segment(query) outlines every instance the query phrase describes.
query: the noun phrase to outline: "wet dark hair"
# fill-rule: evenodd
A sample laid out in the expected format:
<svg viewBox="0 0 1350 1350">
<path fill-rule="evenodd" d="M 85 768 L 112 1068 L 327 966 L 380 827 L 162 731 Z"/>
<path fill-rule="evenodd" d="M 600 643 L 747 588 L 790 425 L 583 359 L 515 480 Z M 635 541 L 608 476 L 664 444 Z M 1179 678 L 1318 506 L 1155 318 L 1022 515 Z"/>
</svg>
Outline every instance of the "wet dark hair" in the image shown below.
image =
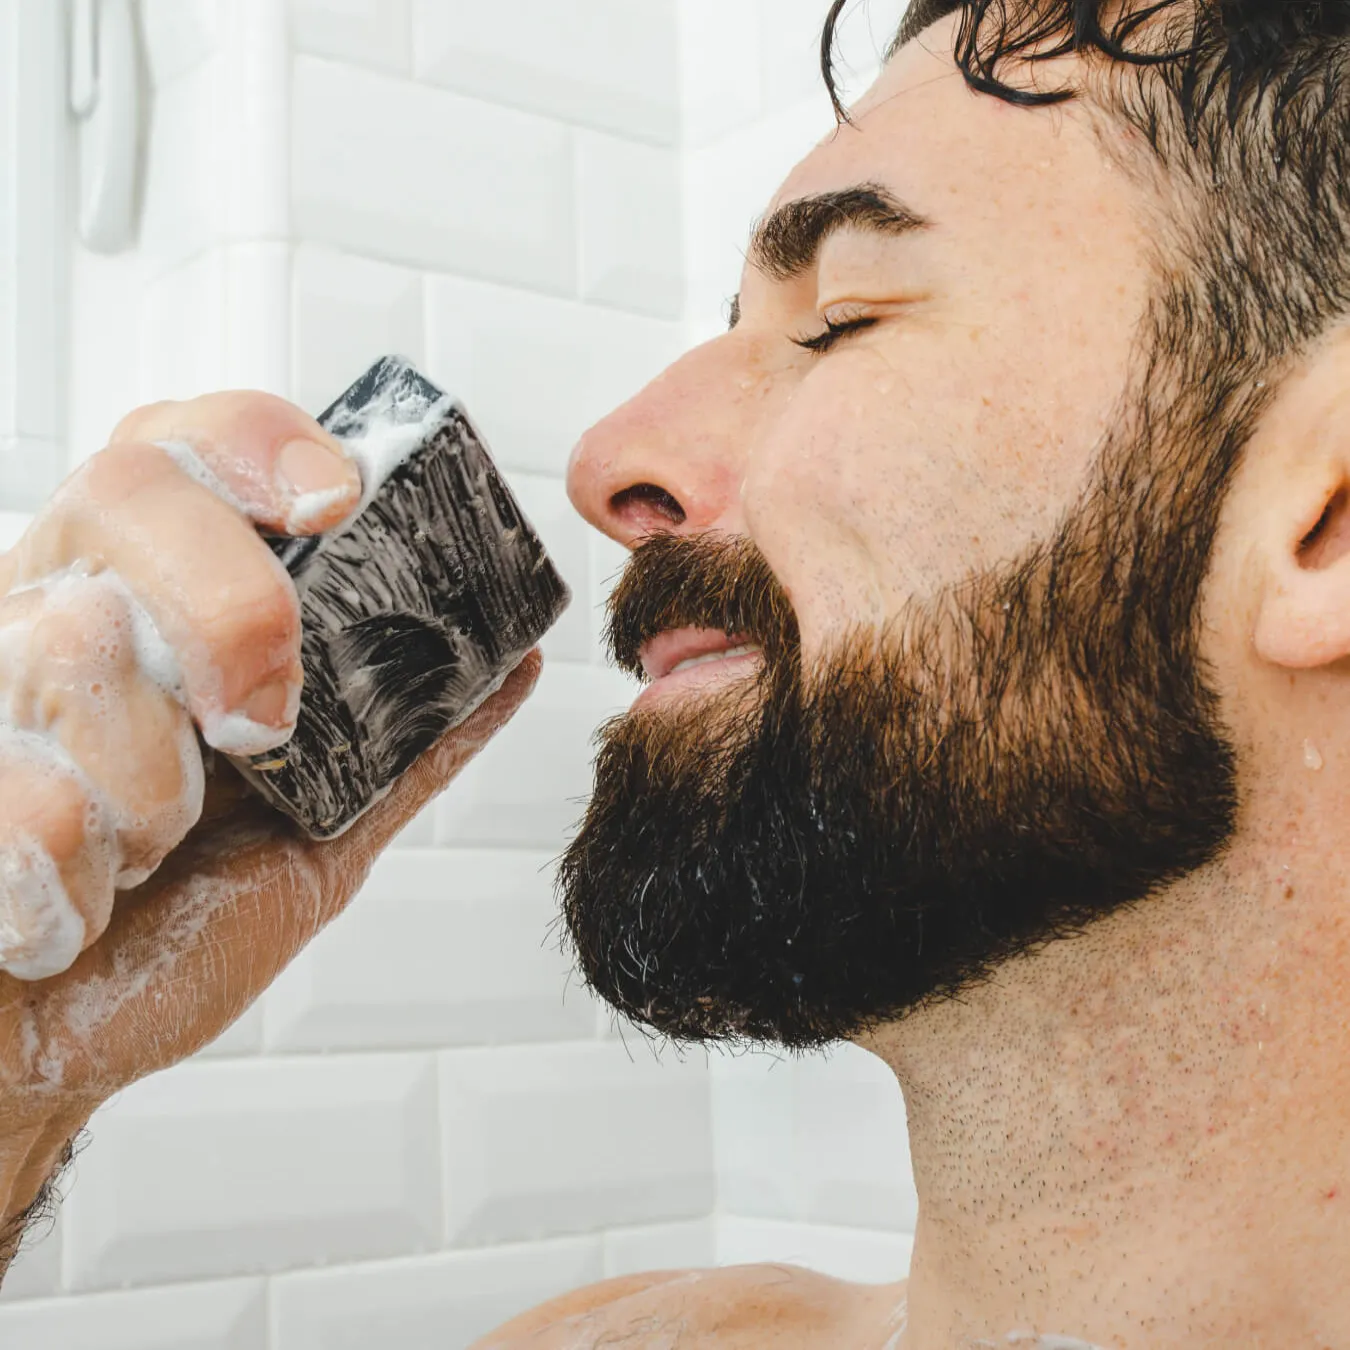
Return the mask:
<svg viewBox="0 0 1350 1350">
<path fill-rule="evenodd" d="M 913 0 L 887 56 L 940 19 L 958 13 L 953 58 L 972 90 L 1030 108 L 1082 97 L 1098 111 L 1132 127 L 1154 156 L 1134 156 L 1134 167 L 1145 175 L 1163 169 L 1154 209 L 1160 279 L 1175 291 L 1171 302 L 1190 307 L 1196 328 L 1212 346 L 1210 368 L 1235 361 L 1273 370 L 1350 312 L 1350 0 L 1079 0 Z M 1078 87 L 1029 87 L 1028 66 L 1072 52 L 1086 58 Z M 825 77 L 840 116 L 846 117 L 833 67 L 837 28 L 850 0 L 833 0 L 821 40 Z"/>
<path fill-rule="evenodd" d="M 1184 124 L 1193 131 L 1216 96 L 1222 92 L 1229 124 L 1235 124 L 1244 104 L 1278 86 L 1277 101 L 1286 101 L 1301 84 L 1327 78 L 1333 65 L 1338 83 L 1345 73 L 1345 54 L 1337 40 L 1350 37 L 1350 3 L 1340 0 L 1136 0 L 1119 5 L 1098 0 L 913 0 L 887 56 L 937 21 L 959 10 L 961 17 L 955 43 L 955 59 L 971 88 L 1012 103 L 1033 106 L 1065 101 L 1075 95 L 1072 89 L 1032 91 L 1004 77 L 1019 62 L 1040 62 L 1072 52 L 1092 54 L 1135 68 L 1154 68 L 1164 75 Z M 833 0 L 822 37 L 822 63 L 826 84 L 838 114 L 845 118 L 833 62 L 838 24 L 852 0 Z"/>
</svg>

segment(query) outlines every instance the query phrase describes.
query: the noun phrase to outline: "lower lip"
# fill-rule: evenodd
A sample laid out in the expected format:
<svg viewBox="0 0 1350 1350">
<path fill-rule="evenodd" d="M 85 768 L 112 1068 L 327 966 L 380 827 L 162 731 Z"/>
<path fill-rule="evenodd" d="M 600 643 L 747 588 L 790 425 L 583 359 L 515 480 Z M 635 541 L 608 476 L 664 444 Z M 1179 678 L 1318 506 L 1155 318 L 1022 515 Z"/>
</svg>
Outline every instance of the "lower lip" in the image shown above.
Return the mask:
<svg viewBox="0 0 1350 1350">
<path fill-rule="evenodd" d="M 718 685 L 745 675 L 762 665 L 762 652 L 748 652 L 739 655 L 701 663 L 666 675 L 647 686 L 634 702 L 633 708 L 647 707 L 662 700 L 698 689 Z"/>
</svg>

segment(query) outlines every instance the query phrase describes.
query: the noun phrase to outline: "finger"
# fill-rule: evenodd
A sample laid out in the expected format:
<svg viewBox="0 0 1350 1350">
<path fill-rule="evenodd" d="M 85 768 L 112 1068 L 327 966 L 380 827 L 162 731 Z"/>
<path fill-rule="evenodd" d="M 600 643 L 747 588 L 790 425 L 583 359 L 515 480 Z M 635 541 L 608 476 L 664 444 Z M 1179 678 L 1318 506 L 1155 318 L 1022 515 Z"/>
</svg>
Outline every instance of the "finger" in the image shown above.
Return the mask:
<svg viewBox="0 0 1350 1350">
<path fill-rule="evenodd" d="M 0 734 L 0 969 L 25 982 L 46 979 L 65 971 L 106 926 L 112 907 L 118 856 L 110 817 L 77 771 L 50 743 L 30 734 L 6 730 Z"/>
<path fill-rule="evenodd" d="M 201 754 L 192 721 L 179 701 L 142 671 L 136 648 L 133 601 L 113 575 L 108 573 L 51 589 L 24 643 L 17 622 L 9 625 L 0 664 L 0 682 L 9 692 L 9 717 L 17 726 L 46 735 L 63 749 L 101 798 L 112 820 L 121 852 L 117 886 L 124 889 L 140 884 L 193 827 L 202 809 L 204 778 Z M 39 594 L 28 590 L 17 599 Z M 0 606 L 1 619 L 11 606 Z"/>
<path fill-rule="evenodd" d="M 160 444 L 184 470 L 266 530 L 294 535 L 309 535 L 334 527 L 350 514 L 362 496 L 360 473 L 339 442 L 303 411 L 278 397 L 258 392 L 241 391 L 212 394 L 184 402 L 162 402 L 142 408 L 122 419 L 109 444 L 144 443 Z"/>
<path fill-rule="evenodd" d="M 79 586 L 88 578 L 58 575 L 75 566 L 113 571 L 152 620 L 141 633 L 143 664 L 169 682 L 181 677 L 183 698 L 208 743 L 231 754 L 257 753 L 283 744 L 293 732 L 302 684 L 299 601 L 289 574 L 246 519 L 182 473 L 164 452 L 150 445 L 125 443 L 99 453 L 68 481 L 50 507 L 35 521 L 8 559 L 16 582 Z"/>
<path fill-rule="evenodd" d="M 302 839 L 289 823 L 249 795 L 234 815 L 189 838 L 144 887 L 120 899 L 106 934 L 45 992 L 41 1038 L 58 1042 L 68 1081 L 111 1089 L 178 1060 L 209 1042 L 245 1010 L 317 932 L 343 908 L 362 881 L 372 859 L 397 828 L 449 780 L 515 712 L 537 681 L 542 659 L 533 651 L 489 701 L 410 770 L 386 799 L 340 839 L 321 844 Z"/>
</svg>

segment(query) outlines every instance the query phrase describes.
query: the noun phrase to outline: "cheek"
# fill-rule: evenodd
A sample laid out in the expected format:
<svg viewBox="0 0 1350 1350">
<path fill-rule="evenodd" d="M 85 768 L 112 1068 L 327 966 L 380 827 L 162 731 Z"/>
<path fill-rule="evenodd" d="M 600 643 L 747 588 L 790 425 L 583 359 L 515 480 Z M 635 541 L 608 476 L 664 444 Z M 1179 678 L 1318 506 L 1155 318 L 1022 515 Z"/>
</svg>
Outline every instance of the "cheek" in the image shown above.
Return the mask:
<svg viewBox="0 0 1350 1350">
<path fill-rule="evenodd" d="M 853 623 L 877 627 L 911 599 L 929 597 L 969 573 L 1005 562 L 1048 533 L 1077 492 L 1098 431 L 1058 429 L 1054 398 L 1027 399 L 1030 377 L 982 354 L 970 364 L 982 372 L 977 384 L 946 361 L 933 360 L 917 341 L 908 352 L 876 348 L 827 359 L 803 382 L 754 450 L 743 482 L 745 524 L 792 598 L 808 658 Z"/>
</svg>

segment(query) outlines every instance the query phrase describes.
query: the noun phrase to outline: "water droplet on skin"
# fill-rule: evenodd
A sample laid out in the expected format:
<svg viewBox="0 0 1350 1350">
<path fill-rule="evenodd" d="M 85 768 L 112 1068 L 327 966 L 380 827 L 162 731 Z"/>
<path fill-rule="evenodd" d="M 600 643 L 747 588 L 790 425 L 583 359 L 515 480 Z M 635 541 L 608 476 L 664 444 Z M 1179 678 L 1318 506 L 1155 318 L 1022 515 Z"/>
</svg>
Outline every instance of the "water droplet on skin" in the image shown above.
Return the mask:
<svg viewBox="0 0 1350 1350">
<path fill-rule="evenodd" d="M 1305 740 L 1303 746 L 1304 765 L 1310 770 L 1316 772 L 1322 769 L 1324 762 L 1322 755 L 1316 746 L 1309 740 Z"/>
</svg>

